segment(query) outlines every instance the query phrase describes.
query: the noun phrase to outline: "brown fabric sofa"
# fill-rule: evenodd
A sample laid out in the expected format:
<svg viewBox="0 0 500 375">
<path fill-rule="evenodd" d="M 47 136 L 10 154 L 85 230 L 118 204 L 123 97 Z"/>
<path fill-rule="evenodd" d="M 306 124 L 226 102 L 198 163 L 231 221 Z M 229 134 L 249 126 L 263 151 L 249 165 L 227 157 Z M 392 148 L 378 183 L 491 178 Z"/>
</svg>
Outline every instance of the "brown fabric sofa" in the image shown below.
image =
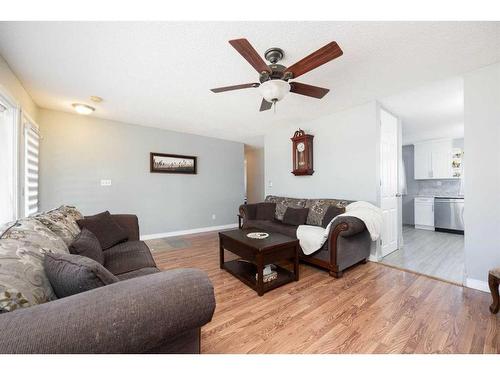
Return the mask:
<svg viewBox="0 0 500 375">
<path fill-rule="evenodd" d="M 104 266 L 122 281 L 71 296 L 0 314 L 0 331 L 2 335 L 0 342 L 0 353 L 200 353 L 200 328 L 211 320 L 215 309 L 215 298 L 212 284 L 204 272 L 194 269 L 178 269 L 161 272 L 157 267 L 147 245 L 139 239 L 138 218 L 134 215 L 111 215 L 127 233 L 129 240 L 104 251 Z"/>
<path fill-rule="evenodd" d="M 370 255 L 371 239 L 364 223 L 359 218 L 343 216 L 335 219 L 330 229 L 328 239 L 321 249 L 310 255 L 306 255 L 301 251 L 300 257 L 302 261 L 327 269 L 332 277 L 342 277 L 344 270 L 359 263 L 365 263 Z M 323 220 L 330 206 L 334 206 L 343 210 L 351 201 L 331 199 L 305 199 L 271 196 L 267 196 L 263 203 L 240 205 L 239 211 L 243 221 L 241 226 L 245 229 L 254 228 L 260 230 L 281 233 L 296 239 L 296 231 L 298 226 L 282 223 L 283 216 L 287 207 L 298 208 L 310 208 L 306 224 L 326 226 Z M 264 203 L 266 207 L 258 211 L 259 204 L 264 207 Z M 269 210 L 270 204 L 274 205 L 273 209 Z"/>
</svg>

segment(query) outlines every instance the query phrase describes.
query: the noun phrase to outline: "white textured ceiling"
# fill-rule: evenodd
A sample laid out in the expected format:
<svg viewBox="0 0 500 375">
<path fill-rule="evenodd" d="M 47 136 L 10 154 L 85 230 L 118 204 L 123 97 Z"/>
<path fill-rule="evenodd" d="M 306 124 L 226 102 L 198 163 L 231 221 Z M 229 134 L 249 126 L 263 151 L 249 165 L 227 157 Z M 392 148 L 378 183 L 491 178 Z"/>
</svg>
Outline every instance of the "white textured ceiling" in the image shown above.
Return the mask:
<svg viewBox="0 0 500 375">
<path fill-rule="evenodd" d="M 299 124 L 354 105 L 381 98 L 437 80 L 459 75 L 465 72 L 500 60 L 500 23 L 496 22 L 165 22 L 161 23 L 113 22 L 100 23 L 68 22 L 0 22 L 0 52 L 40 107 L 68 111 L 72 102 L 87 102 L 90 95 L 102 96 L 105 101 L 98 106 L 94 116 L 126 122 L 248 142 L 265 133 L 267 129 L 285 124 Z M 269 47 L 278 46 L 285 50 L 284 65 L 290 65 L 306 55 L 333 40 L 337 41 L 345 53 L 342 57 L 300 77 L 297 81 L 330 88 L 330 93 L 321 100 L 291 94 L 278 104 L 277 113 L 258 111 L 261 99 L 258 90 L 252 89 L 215 94 L 208 90 L 214 87 L 257 81 L 257 73 L 226 41 L 245 36 L 261 54 Z"/>
<path fill-rule="evenodd" d="M 379 100 L 383 106 L 402 120 L 403 143 L 408 144 L 423 140 L 439 138 L 459 138 L 464 136 L 464 102 L 463 79 L 459 77 L 438 81 Z"/>
</svg>

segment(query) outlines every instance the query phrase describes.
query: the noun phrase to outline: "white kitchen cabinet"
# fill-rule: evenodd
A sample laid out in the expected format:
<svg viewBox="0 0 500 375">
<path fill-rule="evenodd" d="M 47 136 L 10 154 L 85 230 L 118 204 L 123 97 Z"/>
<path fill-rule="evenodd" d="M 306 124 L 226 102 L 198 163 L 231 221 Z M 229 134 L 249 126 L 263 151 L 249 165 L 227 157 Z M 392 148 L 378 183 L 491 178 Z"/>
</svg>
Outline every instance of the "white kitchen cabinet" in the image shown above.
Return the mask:
<svg viewBox="0 0 500 375">
<path fill-rule="evenodd" d="M 452 168 L 452 155 L 453 145 L 451 140 L 444 140 L 432 142 L 431 153 L 432 174 L 432 178 L 439 179 L 447 179 L 453 177 Z"/>
<path fill-rule="evenodd" d="M 423 143 L 419 143 L 414 145 L 414 176 L 415 180 L 422 179 L 429 179 L 433 178 L 432 173 L 432 143 L 428 142 Z"/>
<path fill-rule="evenodd" d="M 414 177 L 416 180 L 423 179 L 450 179 L 457 178 L 454 174 L 452 164 L 453 166 L 453 144 L 451 139 L 444 140 L 436 140 L 417 143 L 414 146 Z"/>
<path fill-rule="evenodd" d="M 414 202 L 414 214 L 415 228 L 417 229 L 434 230 L 434 197 L 415 197 Z"/>
</svg>

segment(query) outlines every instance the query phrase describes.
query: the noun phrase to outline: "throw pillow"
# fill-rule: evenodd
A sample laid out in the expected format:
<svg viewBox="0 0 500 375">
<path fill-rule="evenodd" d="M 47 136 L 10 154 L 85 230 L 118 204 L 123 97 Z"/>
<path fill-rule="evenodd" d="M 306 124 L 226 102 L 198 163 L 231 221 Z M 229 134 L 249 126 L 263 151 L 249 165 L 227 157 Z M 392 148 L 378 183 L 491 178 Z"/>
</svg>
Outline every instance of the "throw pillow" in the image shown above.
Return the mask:
<svg viewBox="0 0 500 375">
<path fill-rule="evenodd" d="M 16 239 L 0 239 L 0 311 L 6 312 L 47 302 L 57 298 L 45 273 L 43 265 L 44 254 L 51 251 L 42 247 L 34 243 Z"/>
<path fill-rule="evenodd" d="M 103 266 L 104 263 L 104 255 L 99 241 L 95 235 L 92 232 L 85 228 L 83 228 L 80 233 L 75 239 L 69 247 L 70 253 L 87 257 L 94 260 Z"/>
<path fill-rule="evenodd" d="M 306 222 L 307 217 L 309 209 L 307 208 L 294 208 L 288 207 L 285 211 L 282 222 L 285 224 L 294 225 L 304 225 Z"/>
<path fill-rule="evenodd" d="M 82 229 L 85 228 L 95 234 L 103 250 L 108 249 L 117 244 L 128 240 L 128 234 L 112 217 L 108 210 L 107 211 L 91 216 L 87 216 L 83 219 L 77 221 L 78 226 Z"/>
<path fill-rule="evenodd" d="M 47 276 L 56 295 L 61 298 L 80 293 L 117 282 L 119 279 L 101 265 L 92 259 L 82 256 L 74 254 L 55 254 L 47 253 L 44 258 L 44 268 Z"/>
<path fill-rule="evenodd" d="M 0 237 L 3 239 L 13 239 L 28 242 L 32 244 L 37 245 L 46 250 L 58 253 L 68 253 L 68 248 L 62 239 L 39 221 L 33 218 L 25 218 L 17 221 L 10 226 Z"/>
<path fill-rule="evenodd" d="M 345 207 L 338 207 L 334 205 L 330 205 L 327 209 L 322 221 L 322 227 L 326 228 L 331 221 L 337 216 L 341 214 L 345 213 Z"/>
<path fill-rule="evenodd" d="M 256 219 L 259 220 L 274 220 L 276 207 L 276 203 L 273 203 L 263 202 L 261 203 L 257 203 L 256 212 Z"/>
</svg>

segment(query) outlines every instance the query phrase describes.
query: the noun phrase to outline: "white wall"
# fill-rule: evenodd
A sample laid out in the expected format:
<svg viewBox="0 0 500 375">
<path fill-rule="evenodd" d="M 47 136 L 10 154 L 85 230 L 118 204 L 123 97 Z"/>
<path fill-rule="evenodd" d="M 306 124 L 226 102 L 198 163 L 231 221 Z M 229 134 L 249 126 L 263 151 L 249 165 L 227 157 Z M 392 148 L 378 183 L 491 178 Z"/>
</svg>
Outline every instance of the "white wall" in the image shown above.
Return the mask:
<svg viewBox="0 0 500 375">
<path fill-rule="evenodd" d="M 19 80 L 16 76 L 12 71 L 5 60 L 0 55 L 0 88 L 6 91 L 11 97 L 15 99 L 22 108 L 32 118 L 36 121 L 37 114 L 38 112 L 38 108 L 28 93 L 24 88 Z"/>
<path fill-rule="evenodd" d="M 474 287 L 481 287 L 481 281 L 483 289 L 487 289 L 486 283 L 489 268 L 500 267 L 500 62 L 471 72 L 464 76 L 465 130 L 465 147 L 467 160 L 465 166 L 465 190 L 466 194 L 464 218 L 465 222 L 465 256 L 467 279 L 467 285 Z"/>
<path fill-rule="evenodd" d="M 366 104 L 336 113 L 332 115 L 302 124 L 301 128 L 314 136 L 314 174 L 310 176 L 295 176 L 291 173 L 292 167 L 291 137 L 297 128 L 288 126 L 280 126 L 265 135 L 265 174 L 266 194 L 308 198 L 333 198 L 353 200 L 364 200 L 377 204 L 379 188 L 379 126 L 377 126 L 377 106 L 374 101 Z M 272 181 L 272 188 L 268 185 Z"/>
<path fill-rule="evenodd" d="M 247 176 L 246 185 L 247 199 L 248 203 L 255 203 L 263 201 L 265 193 L 265 178 L 264 171 L 265 167 L 264 154 L 264 147 L 254 147 L 245 145 L 245 150 L 246 170 Z"/>
<path fill-rule="evenodd" d="M 239 205 L 243 203 L 244 195 L 243 168 L 244 152 L 242 143 L 105 120 L 92 117 L 41 109 L 39 113 L 39 121 L 42 134 L 40 168 L 40 202 L 42 211 L 64 204 L 74 205 L 87 215 L 107 210 L 113 213 L 133 213 L 138 215 L 141 227 L 141 234 L 146 235 L 182 231 L 237 223 L 236 217 Z M 150 152 L 170 153 L 197 156 L 197 175 L 150 173 Z M 112 186 L 100 186 L 100 179 L 112 179 Z"/>
</svg>

